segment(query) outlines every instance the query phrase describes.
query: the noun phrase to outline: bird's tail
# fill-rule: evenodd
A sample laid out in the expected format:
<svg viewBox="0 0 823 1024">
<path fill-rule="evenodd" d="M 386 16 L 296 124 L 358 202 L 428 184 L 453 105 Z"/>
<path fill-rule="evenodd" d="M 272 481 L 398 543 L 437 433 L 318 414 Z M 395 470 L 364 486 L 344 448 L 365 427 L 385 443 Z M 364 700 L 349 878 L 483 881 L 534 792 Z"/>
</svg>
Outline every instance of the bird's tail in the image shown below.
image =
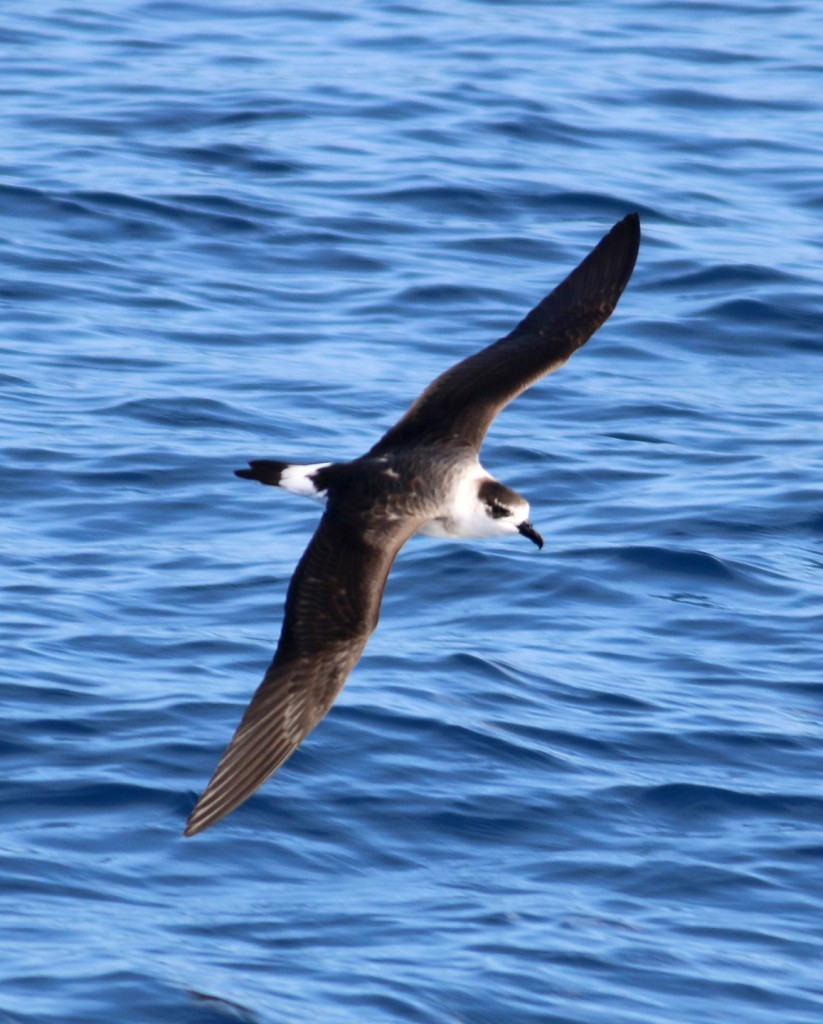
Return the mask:
<svg viewBox="0 0 823 1024">
<path fill-rule="evenodd" d="M 305 465 L 299 465 L 277 460 L 261 459 L 250 461 L 248 469 L 237 469 L 234 474 L 241 478 L 255 480 L 268 485 L 277 486 L 299 495 L 313 498 L 325 502 L 327 491 L 327 483 L 324 479 L 322 471 L 332 464 L 324 463 Z"/>
<path fill-rule="evenodd" d="M 289 469 L 291 464 L 283 461 L 262 459 L 250 461 L 248 469 L 235 469 L 235 475 L 241 478 L 255 480 L 267 485 L 276 486 L 280 485 L 281 478 L 284 470 Z"/>
</svg>

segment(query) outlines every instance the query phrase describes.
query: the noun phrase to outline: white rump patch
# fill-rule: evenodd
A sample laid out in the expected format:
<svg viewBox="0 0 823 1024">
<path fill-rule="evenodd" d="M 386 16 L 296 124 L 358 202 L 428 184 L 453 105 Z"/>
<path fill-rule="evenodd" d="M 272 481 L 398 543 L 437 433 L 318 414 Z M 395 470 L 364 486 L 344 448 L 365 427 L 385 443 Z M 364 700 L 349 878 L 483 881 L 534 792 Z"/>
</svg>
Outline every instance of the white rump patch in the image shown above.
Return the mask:
<svg viewBox="0 0 823 1024">
<path fill-rule="evenodd" d="M 332 464 L 328 462 L 308 465 L 291 465 L 284 469 L 281 474 L 278 486 L 292 493 L 312 498 L 325 503 L 327 492 L 317 488 L 312 478 L 316 472 Z"/>
</svg>

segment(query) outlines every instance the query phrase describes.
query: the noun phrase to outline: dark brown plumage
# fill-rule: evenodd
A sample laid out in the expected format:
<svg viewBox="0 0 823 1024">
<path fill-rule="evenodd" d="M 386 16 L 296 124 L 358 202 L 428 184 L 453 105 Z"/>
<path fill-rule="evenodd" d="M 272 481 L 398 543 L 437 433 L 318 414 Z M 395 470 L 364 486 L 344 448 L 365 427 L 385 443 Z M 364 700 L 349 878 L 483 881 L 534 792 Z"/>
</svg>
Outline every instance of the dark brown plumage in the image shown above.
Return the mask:
<svg viewBox="0 0 823 1024">
<path fill-rule="evenodd" d="M 429 385 L 404 415 L 368 453 L 374 455 L 406 445 L 467 443 L 478 451 L 494 418 L 506 405 L 543 376 L 562 365 L 608 319 L 631 276 L 639 249 L 640 229 L 638 214 L 630 214 L 616 225 L 569 276 L 546 297 L 505 337 L 453 366 Z"/>
<path fill-rule="evenodd" d="M 580 265 L 504 338 L 459 363 L 438 377 L 367 454 L 351 463 L 323 466 L 309 476 L 314 488 L 327 494 L 327 509 L 294 574 L 288 590 L 282 631 L 275 656 L 244 714 L 236 732 L 186 824 L 186 836 L 202 831 L 242 803 L 283 763 L 330 708 L 377 624 L 384 587 L 395 557 L 406 540 L 443 511 L 443 496 L 468 465 L 477 465 L 476 457 L 490 424 L 501 409 L 534 382 L 566 361 L 608 319 L 631 275 L 640 243 L 639 218 L 633 213 L 615 225 Z M 491 518 L 506 519 L 513 501 L 527 502 L 489 477 L 479 485 L 479 497 Z M 237 475 L 280 486 L 290 463 L 259 459 Z M 521 522 L 515 529 L 542 546 L 542 540 L 528 522 Z"/>
</svg>

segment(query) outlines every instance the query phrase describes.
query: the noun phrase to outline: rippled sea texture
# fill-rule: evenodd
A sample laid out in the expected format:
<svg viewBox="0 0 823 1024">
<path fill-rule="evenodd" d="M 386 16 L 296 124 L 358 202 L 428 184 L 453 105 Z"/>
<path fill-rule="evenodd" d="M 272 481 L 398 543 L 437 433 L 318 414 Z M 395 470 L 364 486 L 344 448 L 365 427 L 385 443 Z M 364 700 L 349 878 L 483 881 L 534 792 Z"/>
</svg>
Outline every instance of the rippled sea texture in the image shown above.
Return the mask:
<svg viewBox="0 0 823 1024">
<path fill-rule="evenodd" d="M 822 362 L 823 132 L 820 5 L 813 3 L 433 3 L 53 2 L 4 4 L 0 168 L 0 490 L 2 494 L 0 1021 L 17 1023 L 248 1022 L 568 1024 L 818 1024 L 823 1017 Z M 520 541 L 453 544 L 415 538 L 401 554 L 387 590 L 382 623 L 333 712 L 264 791 L 212 831 L 184 842 L 181 827 L 272 653 L 288 579 L 318 517 L 316 506 L 231 476 L 251 456 L 346 459 L 364 451 L 438 371 L 508 330 L 622 215 L 638 209 L 645 231 L 637 271 L 612 321 L 563 369 L 503 413 L 483 450 L 487 468 L 529 497 L 545 550 Z"/>
</svg>

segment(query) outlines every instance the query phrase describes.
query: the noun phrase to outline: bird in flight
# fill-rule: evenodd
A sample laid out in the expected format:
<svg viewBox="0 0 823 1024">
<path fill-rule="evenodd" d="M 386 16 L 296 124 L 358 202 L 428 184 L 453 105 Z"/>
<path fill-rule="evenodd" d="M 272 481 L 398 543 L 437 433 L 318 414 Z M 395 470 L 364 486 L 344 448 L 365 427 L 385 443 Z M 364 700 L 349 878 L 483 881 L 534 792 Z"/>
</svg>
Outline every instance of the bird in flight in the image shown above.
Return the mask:
<svg viewBox="0 0 823 1024">
<path fill-rule="evenodd" d="M 318 527 L 296 569 L 288 588 L 282 629 L 275 655 L 186 825 L 186 837 L 203 831 L 243 803 L 279 768 L 330 709 L 376 626 L 388 574 L 401 547 L 416 532 L 455 538 L 522 535 L 542 548 L 543 540 L 530 521 L 527 500 L 489 475 L 479 463 L 479 450 L 492 421 L 506 405 L 542 377 L 562 365 L 608 319 L 633 272 L 640 241 L 639 216 L 632 213 L 616 224 L 582 262 L 506 336 L 449 368 L 429 385 L 401 418 L 366 454 L 350 462 L 301 465 L 267 459 L 255 460 L 236 475 L 323 501 L 326 507 Z"/>
</svg>

